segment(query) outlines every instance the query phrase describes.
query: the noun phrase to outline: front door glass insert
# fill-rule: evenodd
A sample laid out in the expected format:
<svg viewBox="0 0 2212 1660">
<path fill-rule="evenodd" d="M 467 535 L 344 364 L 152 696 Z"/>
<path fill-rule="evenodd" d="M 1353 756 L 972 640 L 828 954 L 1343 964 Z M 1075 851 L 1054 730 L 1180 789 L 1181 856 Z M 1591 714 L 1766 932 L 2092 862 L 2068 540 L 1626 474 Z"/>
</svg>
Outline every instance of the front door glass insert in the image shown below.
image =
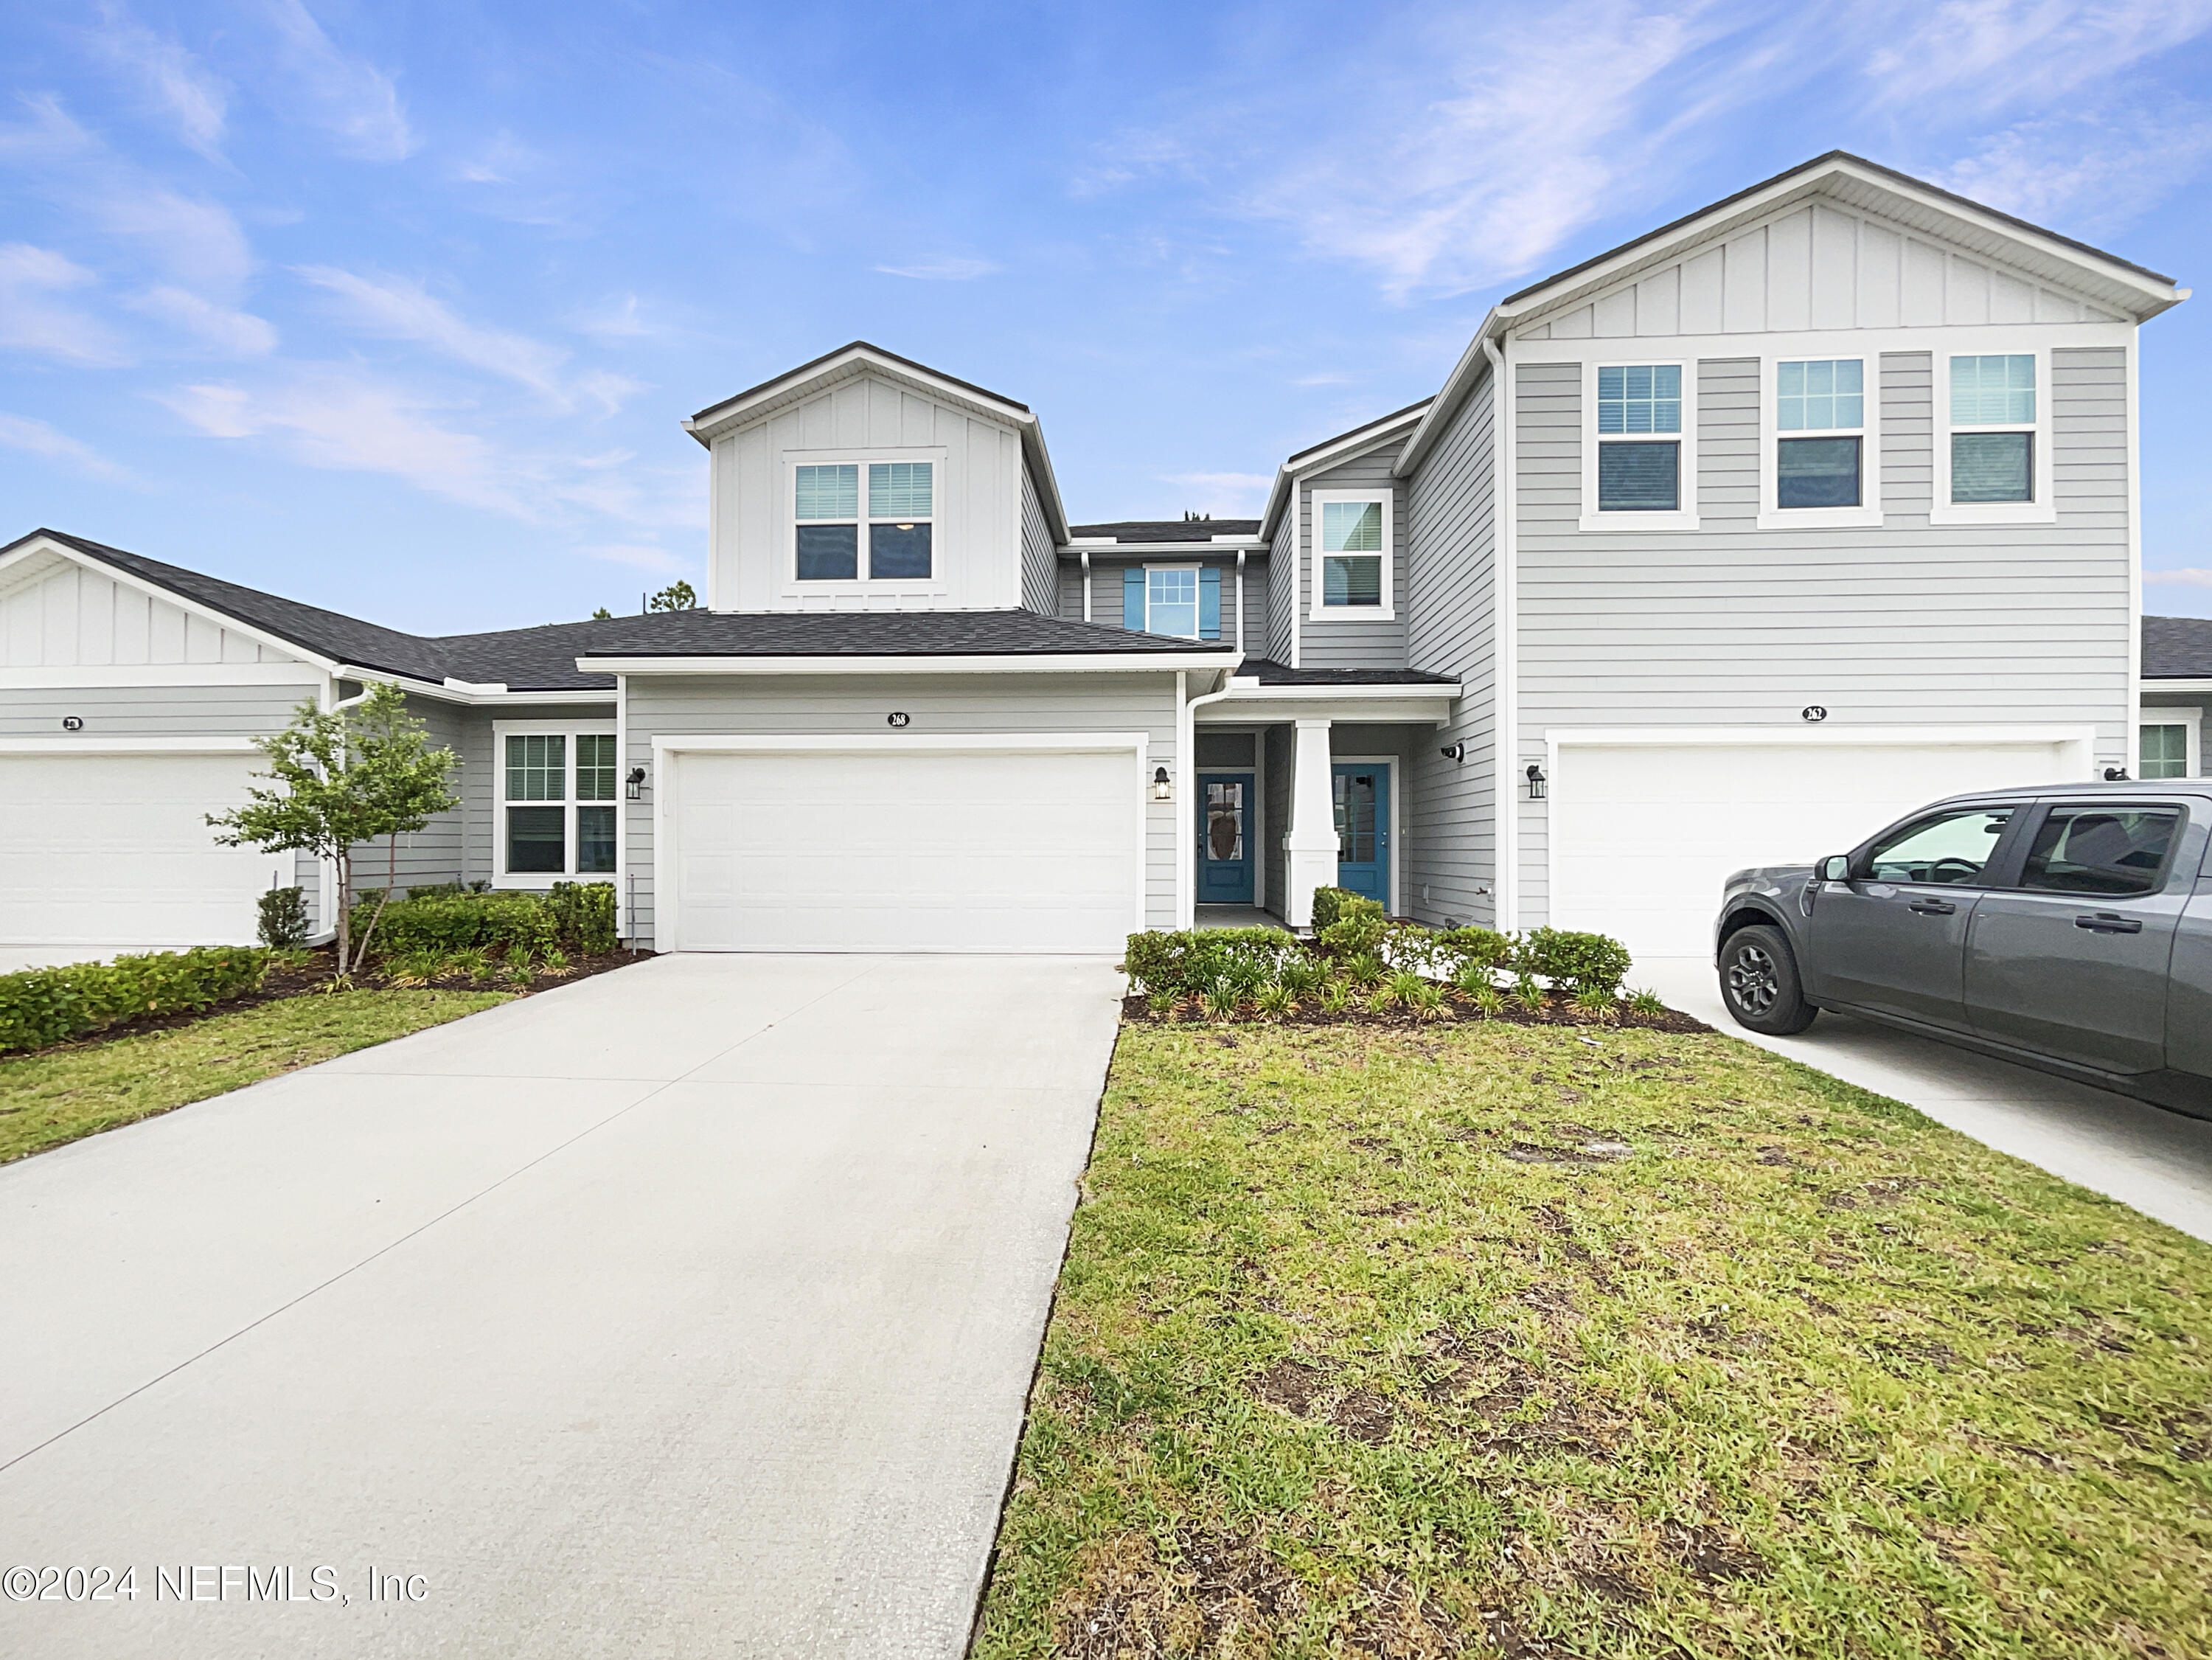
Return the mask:
<svg viewBox="0 0 2212 1660">
<path fill-rule="evenodd" d="M 1244 856 L 1244 785 L 1240 781 L 1216 781 L 1206 785 L 1206 842 L 1208 855 L 1216 861 L 1241 861 Z"/>
<path fill-rule="evenodd" d="M 1370 772 L 1339 771 L 1334 776 L 1334 823 L 1340 842 L 1340 861 L 1368 865 L 1376 860 L 1376 775 Z"/>
</svg>

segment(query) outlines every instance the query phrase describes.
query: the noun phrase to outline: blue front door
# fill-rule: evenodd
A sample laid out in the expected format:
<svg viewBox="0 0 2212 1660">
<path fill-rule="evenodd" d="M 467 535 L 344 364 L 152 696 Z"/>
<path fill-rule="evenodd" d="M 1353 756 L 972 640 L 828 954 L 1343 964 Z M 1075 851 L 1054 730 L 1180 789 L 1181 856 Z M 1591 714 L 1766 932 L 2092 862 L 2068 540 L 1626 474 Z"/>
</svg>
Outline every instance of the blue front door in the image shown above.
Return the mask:
<svg viewBox="0 0 2212 1660">
<path fill-rule="evenodd" d="M 1249 772 L 1201 773 L 1199 777 L 1199 854 L 1197 903 L 1250 905 L 1254 901 L 1252 816 L 1255 775 Z"/>
<path fill-rule="evenodd" d="M 1333 765 L 1334 820 L 1339 840 L 1338 886 L 1389 905 L 1390 769 L 1388 763 L 1337 763 Z"/>
</svg>

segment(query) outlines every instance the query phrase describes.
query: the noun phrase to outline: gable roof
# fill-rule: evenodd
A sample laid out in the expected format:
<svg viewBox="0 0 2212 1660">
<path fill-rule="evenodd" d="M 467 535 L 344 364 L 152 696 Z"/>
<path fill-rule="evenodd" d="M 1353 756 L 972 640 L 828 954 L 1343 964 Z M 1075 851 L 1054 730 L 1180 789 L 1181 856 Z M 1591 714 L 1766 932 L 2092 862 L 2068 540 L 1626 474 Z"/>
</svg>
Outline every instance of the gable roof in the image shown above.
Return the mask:
<svg viewBox="0 0 2212 1660">
<path fill-rule="evenodd" d="M 1069 526 L 1070 539 L 1130 544 L 1182 544 L 1216 540 L 1234 541 L 1256 538 L 1260 520 L 1212 519 L 1199 520 L 1117 521 Z"/>
<path fill-rule="evenodd" d="M 1279 466 L 1261 522 L 1261 535 L 1272 538 L 1294 478 L 1328 469 L 1352 459 L 1390 441 L 1400 431 L 1415 427 L 1433 400 L 1426 398 L 1291 454 Z"/>
<path fill-rule="evenodd" d="M 2158 678 L 2212 678 L 2212 618 L 2146 617 L 2142 617 L 2142 675 L 2146 680 Z"/>
<path fill-rule="evenodd" d="M 1883 216 L 2085 297 L 2140 324 L 2189 297 L 2171 277 L 1850 153 L 1834 149 L 1522 288 L 1493 305 L 1404 448 L 1397 465 L 1401 474 L 1417 465 L 1487 368 L 1484 342 L 1496 342 L 1538 312 L 1590 299 L 1699 245 L 1717 241 L 1801 203 L 1822 197 Z"/>
</svg>

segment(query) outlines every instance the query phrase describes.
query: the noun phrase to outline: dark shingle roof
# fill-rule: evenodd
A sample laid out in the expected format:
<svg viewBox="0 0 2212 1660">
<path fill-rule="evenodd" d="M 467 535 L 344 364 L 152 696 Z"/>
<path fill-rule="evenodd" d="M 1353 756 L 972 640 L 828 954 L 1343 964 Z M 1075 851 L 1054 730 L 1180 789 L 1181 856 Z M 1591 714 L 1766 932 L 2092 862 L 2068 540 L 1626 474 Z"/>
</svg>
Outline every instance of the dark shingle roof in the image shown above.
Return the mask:
<svg viewBox="0 0 2212 1660">
<path fill-rule="evenodd" d="M 1267 659 L 1247 659 L 1236 669 L 1237 677 L 1255 678 L 1264 685 L 1349 686 L 1405 684 L 1409 685 L 1458 684 L 1452 677 L 1407 669 L 1295 669 Z"/>
<path fill-rule="evenodd" d="M 691 418 L 702 422 L 717 410 L 788 380 L 795 380 L 847 353 L 860 349 L 1026 413 L 1030 413 L 1029 405 L 858 338 L 793 368 L 783 371 L 766 380 L 714 402 Z"/>
<path fill-rule="evenodd" d="M 696 611 L 599 623 L 589 654 L 597 656 L 1058 655 L 1111 653 L 1136 657 L 1210 649 L 1203 642 L 1141 634 L 1102 624 L 1064 620 L 1018 609 L 963 611 L 721 613 Z M 1233 647 L 1211 648 L 1227 654 Z"/>
<path fill-rule="evenodd" d="M 1200 520 L 1120 521 L 1069 526 L 1071 538 L 1093 539 L 1111 538 L 1118 542 L 1133 544 L 1206 540 L 1213 537 L 1249 538 L 1258 535 L 1260 520 L 1218 519 Z"/>
<path fill-rule="evenodd" d="M 2212 678 L 2212 618 L 2145 617 L 2142 620 L 2142 673 L 2145 678 Z"/>
</svg>

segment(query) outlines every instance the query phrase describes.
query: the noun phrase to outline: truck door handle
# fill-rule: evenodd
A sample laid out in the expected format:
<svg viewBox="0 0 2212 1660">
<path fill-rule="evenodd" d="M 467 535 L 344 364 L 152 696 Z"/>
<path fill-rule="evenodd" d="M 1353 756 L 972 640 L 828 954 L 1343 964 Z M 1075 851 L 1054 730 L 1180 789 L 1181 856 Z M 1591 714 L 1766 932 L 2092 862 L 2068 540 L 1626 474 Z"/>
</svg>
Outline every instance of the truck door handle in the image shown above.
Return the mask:
<svg viewBox="0 0 2212 1660">
<path fill-rule="evenodd" d="M 2138 919 L 2124 918 L 2110 913 L 2078 915 L 2075 920 L 2076 927 L 2096 932 L 2116 933 L 2140 933 L 2143 923 Z"/>
<path fill-rule="evenodd" d="M 1955 914 L 1956 906 L 1953 903 L 1937 899 L 1920 898 L 1912 901 L 1909 908 L 1915 913 L 1928 915 L 1948 915 Z"/>
</svg>

